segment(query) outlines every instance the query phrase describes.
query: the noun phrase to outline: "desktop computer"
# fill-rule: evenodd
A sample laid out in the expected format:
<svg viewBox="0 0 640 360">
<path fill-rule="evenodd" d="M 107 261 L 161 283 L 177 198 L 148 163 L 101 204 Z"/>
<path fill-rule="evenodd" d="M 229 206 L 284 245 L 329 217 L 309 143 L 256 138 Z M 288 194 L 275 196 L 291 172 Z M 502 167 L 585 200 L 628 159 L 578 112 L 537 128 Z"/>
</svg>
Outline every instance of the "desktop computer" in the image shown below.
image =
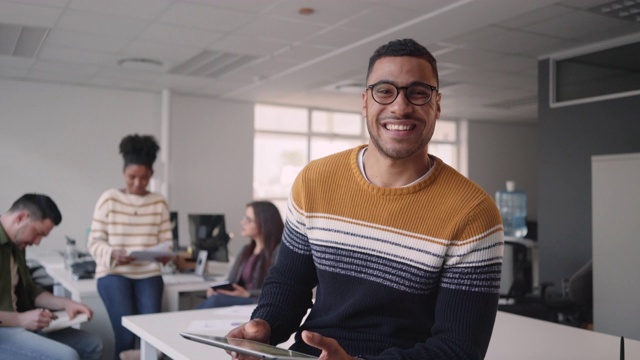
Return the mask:
<svg viewBox="0 0 640 360">
<path fill-rule="evenodd" d="M 189 228 L 193 258 L 196 259 L 197 255 L 200 250 L 207 250 L 207 260 L 224 262 L 228 262 L 228 251 L 227 246 L 230 236 L 226 231 L 224 214 L 188 214 L 189 224 Z"/>
</svg>

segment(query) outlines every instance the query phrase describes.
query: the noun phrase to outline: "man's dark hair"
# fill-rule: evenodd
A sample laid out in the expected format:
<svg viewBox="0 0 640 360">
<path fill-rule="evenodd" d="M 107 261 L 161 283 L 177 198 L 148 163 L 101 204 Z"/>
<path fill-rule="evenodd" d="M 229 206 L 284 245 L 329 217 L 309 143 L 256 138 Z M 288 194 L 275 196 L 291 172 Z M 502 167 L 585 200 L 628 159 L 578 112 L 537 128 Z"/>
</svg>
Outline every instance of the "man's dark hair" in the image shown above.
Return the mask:
<svg viewBox="0 0 640 360">
<path fill-rule="evenodd" d="M 145 166 L 151 170 L 153 169 L 153 164 L 156 160 L 157 154 L 160 148 L 153 136 L 133 134 L 125 137 L 121 140 L 119 147 L 120 152 L 123 156 L 125 169 L 129 165 L 133 164 Z"/>
<path fill-rule="evenodd" d="M 412 39 L 399 39 L 388 42 L 376 49 L 370 58 L 366 78 L 367 81 L 372 70 L 376 62 L 380 59 L 386 57 L 397 57 L 406 56 L 418 58 L 426 60 L 432 67 L 437 82 L 435 86 L 439 87 L 439 79 L 436 60 L 434 56 L 423 46 Z"/>
<path fill-rule="evenodd" d="M 49 196 L 42 194 L 28 193 L 30 194 L 25 194 L 15 201 L 9 210 L 11 212 L 26 211 L 31 219 L 39 221 L 50 219 L 56 226 L 59 225 L 62 220 L 62 216 L 56 204 Z"/>
</svg>

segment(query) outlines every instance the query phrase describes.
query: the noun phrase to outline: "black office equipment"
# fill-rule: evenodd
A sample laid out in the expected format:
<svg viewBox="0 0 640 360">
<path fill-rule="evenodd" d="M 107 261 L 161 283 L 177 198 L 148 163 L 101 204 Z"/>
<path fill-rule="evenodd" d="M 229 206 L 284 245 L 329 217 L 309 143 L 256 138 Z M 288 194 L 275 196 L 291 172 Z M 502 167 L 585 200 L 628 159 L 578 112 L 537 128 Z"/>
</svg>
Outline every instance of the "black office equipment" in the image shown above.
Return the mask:
<svg viewBox="0 0 640 360">
<path fill-rule="evenodd" d="M 75 280 L 86 279 L 90 279 L 94 278 L 95 274 L 96 266 L 96 262 L 91 259 L 87 260 L 76 262 L 70 265 L 72 270 L 73 277 Z"/>
<path fill-rule="evenodd" d="M 180 251 L 179 247 L 178 228 L 178 215 L 177 211 L 171 211 L 170 214 L 170 220 L 172 228 L 173 249 L 171 249 L 175 252 Z"/>
<path fill-rule="evenodd" d="M 208 260 L 228 262 L 228 254 L 227 245 L 230 238 L 226 231 L 224 214 L 189 214 L 189 228 L 193 253 L 195 258 L 200 250 L 206 250 L 208 253 Z"/>
<path fill-rule="evenodd" d="M 521 290 L 528 288 L 526 279 L 522 276 L 516 277 L 516 281 L 510 290 L 508 299 L 514 300 L 509 304 L 502 304 L 498 305 L 499 310 L 534 318 L 550 321 L 581 328 L 589 328 L 593 321 L 593 290 L 592 261 L 590 260 L 581 267 L 568 279 L 563 282 L 562 294 L 548 294 L 547 287 L 553 284 L 542 282 L 538 294 L 532 294 Z"/>
</svg>

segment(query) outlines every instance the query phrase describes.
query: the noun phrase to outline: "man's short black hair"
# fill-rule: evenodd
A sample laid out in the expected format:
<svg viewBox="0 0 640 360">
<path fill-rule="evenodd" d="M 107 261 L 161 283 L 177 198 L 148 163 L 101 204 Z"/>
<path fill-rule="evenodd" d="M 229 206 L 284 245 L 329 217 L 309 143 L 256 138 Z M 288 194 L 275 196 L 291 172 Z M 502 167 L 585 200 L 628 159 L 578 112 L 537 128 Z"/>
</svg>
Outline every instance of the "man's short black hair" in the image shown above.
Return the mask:
<svg viewBox="0 0 640 360">
<path fill-rule="evenodd" d="M 420 58 L 426 60 L 432 67 L 437 82 L 435 86 L 439 87 L 439 79 L 436 60 L 435 58 L 428 50 L 413 39 L 399 39 L 388 42 L 376 49 L 370 58 L 366 78 L 367 81 L 372 70 L 376 62 L 380 59 L 386 57 L 399 57 L 406 56 Z"/>
<path fill-rule="evenodd" d="M 43 194 L 29 193 L 22 196 L 14 202 L 9 210 L 11 212 L 26 211 L 33 220 L 41 221 L 49 218 L 56 226 L 59 225 L 62 220 L 62 216 L 56 204 L 49 196 Z"/>
</svg>

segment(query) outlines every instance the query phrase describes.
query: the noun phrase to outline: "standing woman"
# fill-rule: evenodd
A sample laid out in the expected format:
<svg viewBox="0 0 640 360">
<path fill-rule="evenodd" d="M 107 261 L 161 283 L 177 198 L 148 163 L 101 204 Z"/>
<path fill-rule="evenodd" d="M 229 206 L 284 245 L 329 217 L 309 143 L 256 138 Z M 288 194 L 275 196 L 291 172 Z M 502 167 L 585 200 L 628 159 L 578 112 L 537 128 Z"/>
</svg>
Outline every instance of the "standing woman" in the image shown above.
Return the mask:
<svg viewBox="0 0 640 360">
<path fill-rule="evenodd" d="M 153 167 L 159 148 L 153 136 L 141 136 L 136 134 L 124 137 L 120 143 L 120 151 L 124 160 L 124 175 L 125 187 L 121 189 L 109 189 L 102 194 L 95 207 L 88 244 L 88 248 L 96 263 L 96 274 L 98 291 L 108 313 L 114 333 L 115 341 L 115 356 L 122 359 L 135 358 L 138 351 L 134 350 L 135 344 L 135 335 L 121 325 L 122 316 L 160 312 L 164 286 L 161 274 L 160 262 L 164 264 L 171 258 L 160 258 L 155 261 L 137 261 L 129 254 L 133 251 L 141 250 L 166 242 L 168 249 L 171 245 L 172 233 L 167 202 L 162 195 L 149 192 L 147 187 L 153 174 Z"/>
<path fill-rule="evenodd" d="M 245 215 L 241 223 L 242 235 L 250 238 L 251 242 L 242 249 L 231 270 L 228 279 L 233 285 L 233 290 L 219 290 L 207 289 L 207 300 L 198 306 L 199 309 L 238 305 L 256 304 L 264 280 L 271 266 L 275 262 L 283 231 L 283 221 L 277 208 L 273 203 L 266 201 L 256 201 L 248 204 L 245 210 Z"/>
</svg>

